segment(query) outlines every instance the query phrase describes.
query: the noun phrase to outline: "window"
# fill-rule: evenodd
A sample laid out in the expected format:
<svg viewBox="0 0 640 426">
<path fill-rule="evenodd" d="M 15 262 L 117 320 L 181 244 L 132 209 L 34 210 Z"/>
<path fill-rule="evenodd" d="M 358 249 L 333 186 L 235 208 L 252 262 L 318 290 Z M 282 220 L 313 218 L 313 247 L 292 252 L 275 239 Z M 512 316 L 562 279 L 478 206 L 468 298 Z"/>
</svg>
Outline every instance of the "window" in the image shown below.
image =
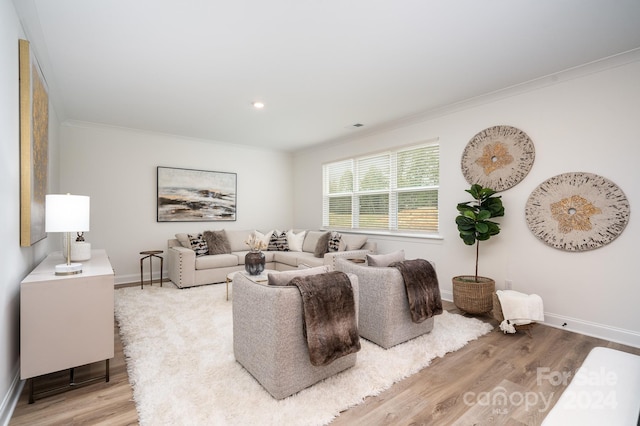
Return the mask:
<svg viewBox="0 0 640 426">
<path fill-rule="evenodd" d="M 331 228 L 373 230 L 438 232 L 439 145 L 431 143 L 327 164 L 323 165 L 323 226 Z"/>
</svg>

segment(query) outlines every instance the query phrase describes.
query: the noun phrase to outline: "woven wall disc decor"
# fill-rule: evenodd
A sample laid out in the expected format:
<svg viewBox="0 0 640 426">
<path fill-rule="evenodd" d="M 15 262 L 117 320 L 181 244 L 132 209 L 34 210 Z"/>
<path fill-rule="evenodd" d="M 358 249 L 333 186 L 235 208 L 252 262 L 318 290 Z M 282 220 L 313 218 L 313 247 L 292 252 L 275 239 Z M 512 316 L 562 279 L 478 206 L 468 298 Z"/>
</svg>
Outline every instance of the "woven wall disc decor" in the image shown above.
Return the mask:
<svg viewBox="0 0 640 426">
<path fill-rule="evenodd" d="M 527 175 L 533 164 L 535 156 L 535 148 L 528 134 L 514 127 L 501 125 L 488 128 L 476 134 L 468 143 L 463 152 L 461 163 L 462 173 L 469 184 L 479 184 L 497 191 L 503 191 L 516 185 Z"/>
<path fill-rule="evenodd" d="M 609 243 L 619 236 L 627 225 L 630 215 L 630 206 L 625 194 L 616 184 L 605 178 L 595 174 L 577 172 L 557 175 L 541 183 L 531 194 L 526 204 L 525 211 L 526 222 L 532 233 L 543 242 L 555 248 L 566 251 L 586 251 L 601 247 Z"/>
</svg>

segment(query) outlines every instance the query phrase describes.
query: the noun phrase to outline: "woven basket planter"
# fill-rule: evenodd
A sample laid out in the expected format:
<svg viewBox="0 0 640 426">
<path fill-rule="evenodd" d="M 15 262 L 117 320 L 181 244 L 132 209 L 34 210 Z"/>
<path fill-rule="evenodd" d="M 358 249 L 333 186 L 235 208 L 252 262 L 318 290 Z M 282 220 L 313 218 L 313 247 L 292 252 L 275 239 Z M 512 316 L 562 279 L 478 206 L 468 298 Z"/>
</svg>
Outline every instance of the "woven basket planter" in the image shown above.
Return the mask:
<svg viewBox="0 0 640 426">
<path fill-rule="evenodd" d="M 456 307 L 462 311 L 471 314 L 484 314 L 492 311 L 493 305 L 493 294 L 495 291 L 495 280 L 484 277 L 478 277 L 479 282 L 474 282 L 475 276 L 458 276 L 452 278 L 453 290 L 453 300 Z"/>
</svg>

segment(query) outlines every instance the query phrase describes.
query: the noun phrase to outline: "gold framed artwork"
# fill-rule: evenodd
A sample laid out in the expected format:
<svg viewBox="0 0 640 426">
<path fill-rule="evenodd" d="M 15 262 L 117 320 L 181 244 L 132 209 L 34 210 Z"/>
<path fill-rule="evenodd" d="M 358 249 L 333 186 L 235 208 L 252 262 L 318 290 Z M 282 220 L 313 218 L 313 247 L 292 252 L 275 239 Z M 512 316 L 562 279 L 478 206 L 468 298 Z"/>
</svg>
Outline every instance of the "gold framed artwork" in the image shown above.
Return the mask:
<svg viewBox="0 0 640 426">
<path fill-rule="evenodd" d="M 48 185 L 48 128 L 49 108 L 48 91 L 45 79 L 27 40 L 19 40 L 19 82 L 20 118 L 20 245 L 26 247 L 32 245 L 46 237 L 45 226 L 45 197 Z"/>
</svg>

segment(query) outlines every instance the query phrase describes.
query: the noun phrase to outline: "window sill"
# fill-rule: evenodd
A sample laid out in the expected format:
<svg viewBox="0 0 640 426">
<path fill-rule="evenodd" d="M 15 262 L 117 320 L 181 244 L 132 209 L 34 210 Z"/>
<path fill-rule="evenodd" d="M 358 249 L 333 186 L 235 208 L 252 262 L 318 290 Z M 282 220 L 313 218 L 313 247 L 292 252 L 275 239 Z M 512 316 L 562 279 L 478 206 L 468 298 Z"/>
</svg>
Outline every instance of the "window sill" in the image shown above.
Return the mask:
<svg viewBox="0 0 640 426">
<path fill-rule="evenodd" d="M 327 228 L 320 228 L 324 231 L 334 231 L 343 233 L 356 234 L 362 234 L 372 236 L 390 237 L 393 238 L 395 237 L 406 238 L 426 239 L 433 240 L 441 240 L 445 239 L 439 234 L 419 233 L 393 232 L 391 231 L 373 230 L 351 229 Z"/>
</svg>

